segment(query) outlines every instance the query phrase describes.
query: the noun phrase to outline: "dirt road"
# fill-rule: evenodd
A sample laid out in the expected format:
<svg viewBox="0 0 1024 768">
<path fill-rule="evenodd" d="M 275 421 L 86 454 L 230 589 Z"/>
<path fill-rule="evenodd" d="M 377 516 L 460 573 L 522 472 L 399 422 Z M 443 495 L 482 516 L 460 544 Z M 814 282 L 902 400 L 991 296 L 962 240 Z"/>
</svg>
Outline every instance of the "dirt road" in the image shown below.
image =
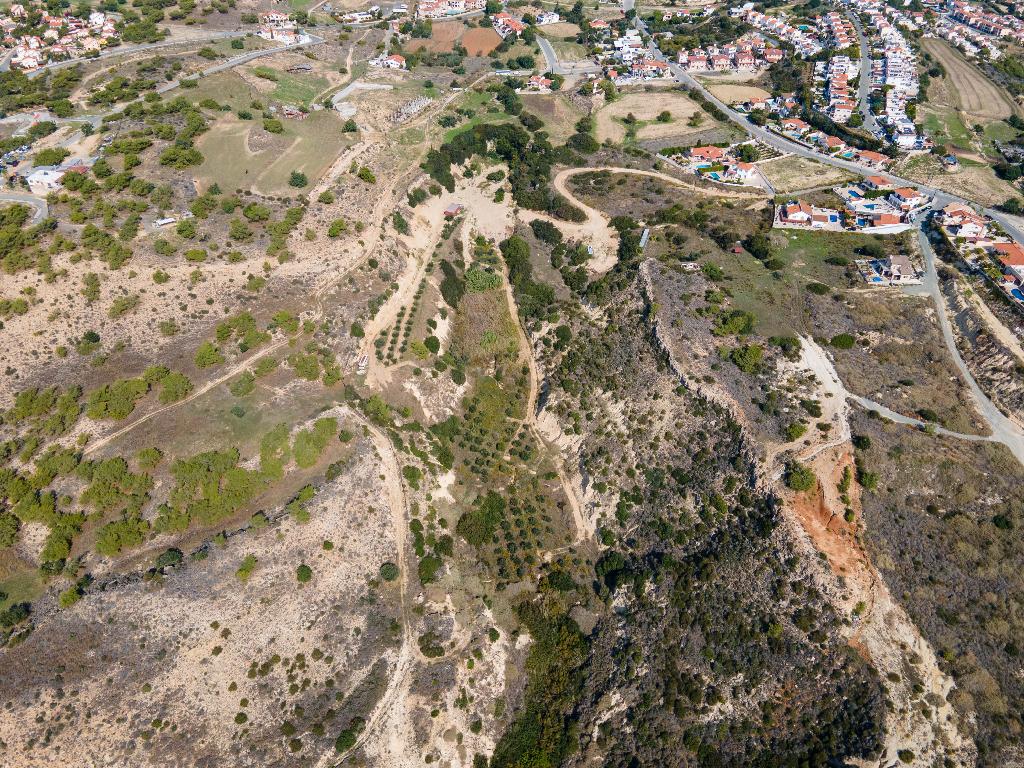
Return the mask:
<svg viewBox="0 0 1024 768">
<path fill-rule="evenodd" d="M 736 192 L 709 187 L 700 186 L 661 172 L 614 166 L 601 166 L 564 169 L 556 174 L 552 182 L 553 189 L 586 214 L 586 221 L 579 223 L 563 221 L 537 211 L 519 210 L 519 217 L 526 222 L 539 219 L 555 224 L 567 237 L 580 241 L 590 246 L 595 251 L 587 266 L 588 270 L 595 275 L 604 274 L 615 265 L 617 259 L 618 237 L 609 225 L 610 219 L 606 214 L 589 206 L 574 195 L 568 187 L 568 179 L 576 175 L 603 171 L 649 177 L 701 194 L 717 197 L 756 200 L 765 200 L 764 194 Z"/>
</svg>

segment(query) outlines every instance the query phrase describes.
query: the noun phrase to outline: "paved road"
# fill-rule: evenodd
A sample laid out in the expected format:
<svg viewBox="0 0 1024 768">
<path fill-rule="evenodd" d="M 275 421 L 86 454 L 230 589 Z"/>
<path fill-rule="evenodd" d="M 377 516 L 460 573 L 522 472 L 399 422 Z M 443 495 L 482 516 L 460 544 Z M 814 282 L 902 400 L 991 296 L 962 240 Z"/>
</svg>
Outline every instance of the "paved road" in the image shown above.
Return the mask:
<svg viewBox="0 0 1024 768">
<path fill-rule="evenodd" d="M 11 192 L 0 192 L 0 202 L 7 203 L 24 204 L 32 207 L 36 210 L 30 223 L 37 224 L 44 220 L 48 215 L 48 205 L 45 199 L 37 197 L 29 193 Z"/>
<path fill-rule="evenodd" d="M 858 99 L 859 109 L 864 121 L 864 128 L 875 135 L 879 129 L 877 121 L 871 110 L 869 97 L 870 93 L 871 67 L 870 49 L 867 38 L 863 30 L 861 22 L 857 13 L 846 10 L 845 13 L 852 23 L 858 35 L 860 51 L 860 72 L 858 86 Z"/>
<path fill-rule="evenodd" d="M 956 347 L 944 300 L 938 285 L 934 251 L 923 230 L 919 230 L 919 240 L 925 260 L 926 271 L 923 281 L 924 290 L 931 296 L 935 304 L 942 334 L 955 364 L 963 375 L 974 398 L 979 411 L 989 424 L 992 432 L 991 439 L 1005 445 L 1020 462 L 1024 465 L 1024 431 L 999 411 L 979 387 Z M 876 170 L 862 164 L 821 154 L 755 125 L 710 93 L 704 86 L 682 69 L 670 62 L 670 68 L 678 81 L 697 89 L 747 133 L 779 150 L 831 165 L 862 175 L 875 174 Z M 893 183 L 916 187 L 934 198 L 934 207 L 941 207 L 953 202 L 971 205 L 997 221 L 1009 234 L 1019 241 L 1024 242 L 1024 235 L 1020 226 L 1005 214 L 975 204 L 971 201 L 936 188 L 886 173 Z M 652 50 L 660 60 L 667 60 L 652 42 Z M 638 20 L 638 27 L 643 29 L 643 22 Z M 916 424 L 913 419 L 905 423 Z"/>
<path fill-rule="evenodd" d="M 601 66 L 592 62 L 584 62 L 564 63 L 558 61 L 556 52 L 550 42 L 539 34 L 536 39 L 546 61 L 547 71 L 561 75 L 599 73 L 603 71 Z"/>
<path fill-rule="evenodd" d="M 137 52 L 217 40 L 244 37 L 248 32 L 240 30 L 230 31 L 214 32 L 159 42 L 135 45 L 119 46 L 105 50 L 96 57 L 71 59 L 64 61 L 50 63 L 28 73 L 26 77 L 33 78 L 46 71 L 56 70 L 94 61 L 120 56 Z M 10 60 L 5 60 L 0 66 L 0 70 L 6 70 Z"/>
<path fill-rule="evenodd" d="M 722 110 L 730 120 L 739 126 L 748 134 L 781 151 L 837 167 L 862 176 L 879 174 L 878 169 L 864 164 L 823 154 L 815 151 L 752 123 L 743 115 L 734 110 L 712 94 L 698 81 L 677 65 L 669 61 L 670 68 L 678 82 L 697 89 L 712 103 Z M 1002 212 L 981 206 L 970 200 L 937 188 L 915 181 L 899 177 L 889 172 L 881 172 L 896 185 L 915 187 L 934 198 L 934 206 L 939 208 L 953 202 L 969 205 L 995 220 L 1016 240 L 1024 243 L 1024 228 L 1015 220 Z M 652 49 L 660 60 L 667 61 L 652 43 Z"/>
<path fill-rule="evenodd" d="M 950 355 L 966 381 L 978 410 L 990 426 L 992 432 L 991 439 L 1006 446 L 1023 465 L 1024 463 L 1024 431 L 998 409 L 980 388 L 956 346 L 951 323 L 949 319 L 945 300 L 941 292 L 937 274 L 935 252 L 923 228 L 918 230 L 918 241 L 925 261 L 925 274 L 922 279 L 922 289 L 934 302 L 941 331 Z"/>
<path fill-rule="evenodd" d="M 184 79 L 193 79 L 205 77 L 225 71 L 265 56 L 277 54 L 286 51 L 299 49 L 325 42 L 323 38 L 308 34 L 309 40 L 288 45 L 256 50 L 234 57 L 205 69 Z M 175 79 L 155 89 L 155 93 L 162 94 L 177 88 L 180 84 L 180 80 Z M 126 105 L 122 104 L 109 112 L 121 112 Z"/>
</svg>

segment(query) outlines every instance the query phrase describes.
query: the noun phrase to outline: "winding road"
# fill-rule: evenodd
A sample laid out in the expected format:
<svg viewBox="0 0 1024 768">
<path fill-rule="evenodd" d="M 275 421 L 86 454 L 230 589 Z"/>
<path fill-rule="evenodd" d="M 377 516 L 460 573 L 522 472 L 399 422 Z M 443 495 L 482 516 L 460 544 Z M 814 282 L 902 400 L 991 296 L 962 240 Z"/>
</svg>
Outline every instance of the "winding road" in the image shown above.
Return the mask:
<svg viewBox="0 0 1024 768">
<path fill-rule="evenodd" d="M 985 394 L 977 383 L 957 348 L 945 300 L 939 285 L 936 264 L 936 255 L 927 235 L 923 229 L 918 229 L 918 241 L 924 258 L 925 273 L 922 279 L 922 289 L 933 299 L 940 328 L 951 358 L 965 380 L 974 400 L 976 408 L 988 424 L 992 433 L 987 439 L 1005 445 L 1024 466 L 1024 430 L 1000 411 Z M 939 433 L 954 434 L 943 430 Z M 968 437 L 961 435 L 954 435 L 960 437 Z"/>
</svg>

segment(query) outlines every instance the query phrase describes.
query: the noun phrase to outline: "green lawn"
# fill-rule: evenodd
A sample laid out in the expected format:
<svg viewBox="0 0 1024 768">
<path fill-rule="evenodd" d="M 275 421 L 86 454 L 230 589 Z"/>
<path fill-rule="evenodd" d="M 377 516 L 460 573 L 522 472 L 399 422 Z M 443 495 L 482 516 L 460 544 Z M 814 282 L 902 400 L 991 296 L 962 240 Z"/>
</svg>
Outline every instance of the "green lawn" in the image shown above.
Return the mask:
<svg viewBox="0 0 1024 768">
<path fill-rule="evenodd" d="M 308 107 L 318 94 L 322 93 L 328 89 L 329 83 L 325 79 L 311 74 L 276 72 L 277 78 L 277 85 L 272 94 L 272 98 L 286 104 L 297 106 L 303 105 Z"/>
<path fill-rule="evenodd" d="M 0 592 L 7 594 L 7 600 L 0 600 L 0 610 L 4 610 L 11 605 L 21 602 L 32 602 L 42 593 L 44 585 L 37 569 L 33 568 L 13 572 L 6 578 L 0 581 Z"/>
<path fill-rule="evenodd" d="M 950 144 L 966 152 L 972 149 L 972 133 L 959 117 L 954 110 L 943 108 L 938 109 L 930 108 L 924 120 L 925 131 L 938 144 Z"/>
</svg>

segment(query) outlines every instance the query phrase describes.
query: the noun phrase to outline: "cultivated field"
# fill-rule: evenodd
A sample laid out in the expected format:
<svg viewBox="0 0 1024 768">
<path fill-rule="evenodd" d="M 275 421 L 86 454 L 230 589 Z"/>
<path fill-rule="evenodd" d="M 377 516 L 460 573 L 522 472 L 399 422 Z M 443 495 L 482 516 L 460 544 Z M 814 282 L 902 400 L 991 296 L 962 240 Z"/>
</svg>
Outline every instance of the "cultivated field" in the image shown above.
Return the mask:
<svg viewBox="0 0 1024 768">
<path fill-rule="evenodd" d="M 996 120 L 1005 118 L 1014 113 L 1018 113 L 1020 109 L 1006 92 L 990 80 L 959 53 L 945 42 L 935 38 L 927 38 L 922 41 L 924 48 L 942 64 L 946 71 L 955 100 L 953 105 L 972 116 L 982 119 Z"/>
<path fill-rule="evenodd" d="M 470 56 L 485 56 L 501 43 L 501 37 L 491 28 L 473 28 L 465 31 L 461 38 L 461 42 Z"/>
<path fill-rule="evenodd" d="M 771 94 L 767 91 L 761 88 L 755 86 L 729 83 L 716 83 L 708 86 L 711 93 L 723 101 L 728 104 L 732 104 L 746 101 L 752 98 L 769 98 Z"/>
<path fill-rule="evenodd" d="M 599 109 L 596 116 L 598 141 L 609 139 L 619 143 L 626 138 L 627 130 L 623 120 L 631 115 L 642 124 L 637 130 L 636 139 L 656 139 L 674 136 L 686 136 L 706 129 L 714 122 L 697 104 L 681 93 L 675 92 L 663 92 L 656 94 L 633 91 Z M 657 122 L 656 118 L 663 110 L 671 113 L 671 121 L 666 123 Z M 688 124 L 695 115 L 702 116 L 699 124 L 692 125 Z"/>
<path fill-rule="evenodd" d="M 406 47 L 411 51 L 425 50 L 437 53 L 452 52 L 457 44 L 463 45 L 471 56 L 486 56 L 501 43 L 501 37 L 491 28 L 470 28 L 458 20 L 433 23 L 431 37 L 427 39 L 411 39 Z"/>
<path fill-rule="evenodd" d="M 805 158 L 794 156 L 787 156 L 759 164 L 759 168 L 779 194 L 784 194 L 803 189 L 837 184 L 852 179 L 853 175 L 845 171 Z"/>
</svg>

